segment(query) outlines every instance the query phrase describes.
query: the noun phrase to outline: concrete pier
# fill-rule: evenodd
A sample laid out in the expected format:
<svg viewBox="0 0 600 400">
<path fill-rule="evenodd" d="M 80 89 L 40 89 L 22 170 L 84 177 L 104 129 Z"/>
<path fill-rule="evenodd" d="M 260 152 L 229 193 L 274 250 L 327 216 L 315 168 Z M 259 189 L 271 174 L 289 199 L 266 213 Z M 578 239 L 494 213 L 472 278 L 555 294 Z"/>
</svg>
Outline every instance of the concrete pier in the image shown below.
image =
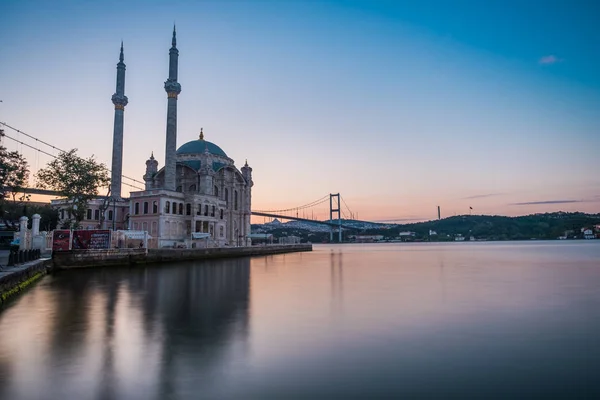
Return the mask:
<svg viewBox="0 0 600 400">
<path fill-rule="evenodd" d="M 3 251 L 0 255 L 2 266 L 0 269 L 0 306 L 4 305 L 8 300 L 27 288 L 36 281 L 45 275 L 51 266 L 51 258 L 42 258 L 15 266 L 7 267 L 5 262 L 8 257 L 3 253 L 9 253 Z"/>
<path fill-rule="evenodd" d="M 170 249 L 166 248 L 158 249 L 135 249 L 81 250 L 54 253 L 52 260 L 53 269 L 59 270 L 66 269 L 112 266 L 131 266 L 149 264 L 164 263 L 193 260 L 268 255 L 295 252 L 312 251 L 312 244 L 295 244 L 293 245 L 276 245 L 241 247 L 227 247 L 192 249 Z"/>
</svg>

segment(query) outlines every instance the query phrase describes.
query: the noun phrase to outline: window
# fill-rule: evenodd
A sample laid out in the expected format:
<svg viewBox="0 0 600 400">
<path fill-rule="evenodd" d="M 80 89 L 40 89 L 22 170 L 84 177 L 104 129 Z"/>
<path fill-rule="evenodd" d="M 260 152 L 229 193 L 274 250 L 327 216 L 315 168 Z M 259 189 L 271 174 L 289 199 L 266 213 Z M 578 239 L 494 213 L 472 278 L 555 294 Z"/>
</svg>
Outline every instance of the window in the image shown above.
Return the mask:
<svg viewBox="0 0 600 400">
<path fill-rule="evenodd" d="M 211 216 L 214 217 L 215 215 L 215 206 L 213 205 L 212 207 Z"/>
<path fill-rule="evenodd" d="M 153 235 L 157 233 L 157 223 L 155 220 L 153 223 L 152 221 L 151 234 Z"/>
<path fill-rule="evenodd" d="M 112 221 L 113 219 L 113 210 L 109 210 L 108 213 L 108 220 Z"/>
<path fill-rule="evenodd" d="M 92 211 L 91 209 L 87 209 L 86 218 L 86 219 L 91 220 L 92 218 Z"/>
<path fill-rule="evenodd" d="M 177 204 L 176 202 L 172 202 L 171 213 L 173 214 L 177 214 Z"/>
<path fill-rule="evenodd" d="M 182 215 L 183 215 L 183 203 L 179 203 L 179 214 Z"/>
<path fill-rule="evenodd" d="M 204 212 L 204 216 L 208 216 L 208 204 L 206 204 L 205 207 Z"/>
<path fill-rule="evenodd" d="M 153 214 L 159 213 L 158 212 L 158 205 L 157 201 L 153 201 L 153 211 L 152 209 Z"/>
<path fill-rule="evenodd" d="M 229 205 L 229 201 L 228 190 L 226 187 L 225 192 L 225 200 L 227 205 L 227 209 Z"/>
<path fill-rule="evenodd" d="M 65 218 L 65 211 L 66 210 L 62 209 L 60 211 L 60 218 L 61 220 Z"/>
<path fill-rule="evenodd" d="M 214 195 L 218 197 L 219 195 L 219 191 L 217 186 L 215 184 L 214 189 Z"/>
<path fill-rule="evenodd" d="M 191 193 L 195 193 L 196 191 L 196 186 L 197 185 L 193 184 L 189 186 L 189 192 Z"/>
<path fill-rule="evenodd" d="M 223 209 L 220 209 L 220 219 L 223 219 Z"/>
<path fill-rule="evenodd" d="M 148 214 L 149 205 L 148 202 L 144 202 L 143 205 L 143 212 L 144 214 Z"/>
<path fill-rule="evenodd" d="M 137 201 L 134 205 L 134 215 L 138 215 L 139 213 L 139 204 Z"/>
<path fill-rule="evenodd" d="M 234 191 L 234 210 L 237 210 L 238 208 L 238 192 L 236 191 Z"/>
<path fill-rule="evenodd" d="M 165 212 L 167 215 L 170 211 L 170 202 L 168 201 L 166 201 L 165 206 Z"/>
<path fill-rule="evenodd" d="M 197 214 L 197 215 L 201 215 L 202 213 L 202 204 L 198 204 L 197 207 L 198 207 Z"/>
<path fill-rule="evenodd" d="M 186 215 L 191 215 L 191 205 L 192 204 L 188 203 L 186 205 Z"/>
<path fill-rule="evenodd" d="M 223 237 L 224 235 L 224 227 L 222 226 L 221 225 L 219 230 L 220 232 L 220 237 Z"/>
<path fill-rule="evenodd" d="M 96 209 L 95 211 L 94 209 L 94 218 L 95 220 L 99 220 L 100 218 L 100 210 Z"/>
</svg>

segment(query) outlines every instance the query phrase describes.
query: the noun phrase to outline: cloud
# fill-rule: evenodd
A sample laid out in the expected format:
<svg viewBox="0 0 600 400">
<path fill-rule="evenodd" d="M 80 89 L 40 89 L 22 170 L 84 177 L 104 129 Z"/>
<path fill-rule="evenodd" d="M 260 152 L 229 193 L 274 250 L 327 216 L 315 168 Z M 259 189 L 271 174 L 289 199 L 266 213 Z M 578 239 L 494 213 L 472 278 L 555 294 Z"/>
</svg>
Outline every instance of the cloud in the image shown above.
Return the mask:
<svg viewBox="0 0 600 400">
<path fill-rule="evenodd" d="M 549 65 L 561 62 L 563 60 L 554 55 L 548 55 L 540 58 L 538 62 L 542 65 Z"/>
<path fill-rule="evenodd" d="M 463 199 L 474 199 L 491 197 L 496 196 L 504 195 L 504 193 L 490 193 L 486 194 L 482 194 L 474 195 L 462 198 Z"/>
<path fill-rule="evenodd" d="M 560 204 L 579 203 L 584 201 L 582 200 L 547 200 L 545 201 L 536 201 L 528 202 L 510 203 L 509 205 L 523 206 L 526 205 L 539 205 L 556 204 Z"/>
</svg>

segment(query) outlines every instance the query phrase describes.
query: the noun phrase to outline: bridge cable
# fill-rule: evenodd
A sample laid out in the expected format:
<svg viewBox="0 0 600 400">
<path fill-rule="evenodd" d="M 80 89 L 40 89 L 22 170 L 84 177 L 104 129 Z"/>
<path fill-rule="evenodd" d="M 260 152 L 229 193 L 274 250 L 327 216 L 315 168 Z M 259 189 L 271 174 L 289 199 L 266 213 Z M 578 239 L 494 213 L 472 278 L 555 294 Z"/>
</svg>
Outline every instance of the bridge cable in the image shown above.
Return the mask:
<svg viewBox="0 0 600 400">
<path fill-rule="evenodd" d="M 56 159 L 58 157 L 45 151 L 25 143 L 5 134 L 3 136 L 16 142 L 19 144 L 26 146 L 32 149 Z M 139 190 L 145 190 L 141 188 L 130 184 L 125 182 L 121 183 L 125 185 Z"/>
<path fill-rule="evenodd" d="M 343 198 L 343 197 L 340 196 L 340 197 L 342 200 L 342 201 L 346 207 L 348 211 L 351 215 L 353 214 L 351 210 Z"/>
<path fill-rule="evenodd" d="M 330 195 L 326 195 L 326 196 L 306 204 L 302 206 L 289 208 L 288 209 L 272 210 L 255 210 L 256 212 L 269 213 L 281 212 L 294 211 L 298 210 L 312 207 L 323 203 L 328 200 L 329 196 Z"/>
<path fill-rule="evenodd" d="M 55 150 L 62 153 L 66 153 L 67 151 L 61 149 L 48 143 L 26 133 L 5 123 L 0 121 L 0 124 L 6 126 L 6 127 L 35 140 L 38 142 L 50 147 Z M 52 157 L 57 159 L 57 157 L 44 151 L 30 146 L 13 138 L 10 138 L 21 144 L 36 150 Z M 135 179 L 124 175 L 120 175 L 123 177 L 137 183 L 142 184 L 146 184 L 143 182 Z M 126 183 L 122 183 L 126 185 L 140 190 L 145 190 L 138 187 L 130 185 Z"/>
</svg>

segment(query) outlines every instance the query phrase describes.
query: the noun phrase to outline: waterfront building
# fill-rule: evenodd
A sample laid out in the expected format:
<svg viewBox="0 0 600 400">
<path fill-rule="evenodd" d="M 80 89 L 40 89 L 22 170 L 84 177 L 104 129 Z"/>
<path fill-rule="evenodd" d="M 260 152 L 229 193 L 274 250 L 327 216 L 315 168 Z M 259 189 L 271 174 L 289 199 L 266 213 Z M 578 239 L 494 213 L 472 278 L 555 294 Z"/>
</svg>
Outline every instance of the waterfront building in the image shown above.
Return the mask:
<svg viewBox="0 0 600 400">
<path fill-rule="evenodd" d="M 185 245 L 193 245 L 197 239 L 215 246 L 245 246 L 251 244 L 250 233 L 252 170 L 247 162 L 240 170 L 218 145 L 206 140 L 201 128 L 198 139 L 190 141 L 177 148 L 177 103 L 181 88 L 178 78 L 178 50 L 176 44 L 176 33 L 174 27 L 169 57 L 169 76 L 163 87 L 167 94 L 167 112 L 164 167 L 159 168 L 159 163 L 152 153 L 146 163 L 146 171 L 143 177 L 145 184 L 144 190 L 131 192 L 129 200 L 121 197 L 121 182 L 123 146 L 123 116 L 128 100 L 124 93 L 125 68 L 122 45 L 117 71 L 117 89 L 111 100 L 115 106 L 111 191 L 110 197 L 94 199 L 89 203 L 85 218 L 81 224 L 84 228 L 127 229 L 138 231 L 147 231 L 151 237 L 156 238 L 158 247 Z M 64 207 L 67 200 L 54 200 L 53 204 L 58 208 L 63 221 L 67 218 Z"/>
</svg>

